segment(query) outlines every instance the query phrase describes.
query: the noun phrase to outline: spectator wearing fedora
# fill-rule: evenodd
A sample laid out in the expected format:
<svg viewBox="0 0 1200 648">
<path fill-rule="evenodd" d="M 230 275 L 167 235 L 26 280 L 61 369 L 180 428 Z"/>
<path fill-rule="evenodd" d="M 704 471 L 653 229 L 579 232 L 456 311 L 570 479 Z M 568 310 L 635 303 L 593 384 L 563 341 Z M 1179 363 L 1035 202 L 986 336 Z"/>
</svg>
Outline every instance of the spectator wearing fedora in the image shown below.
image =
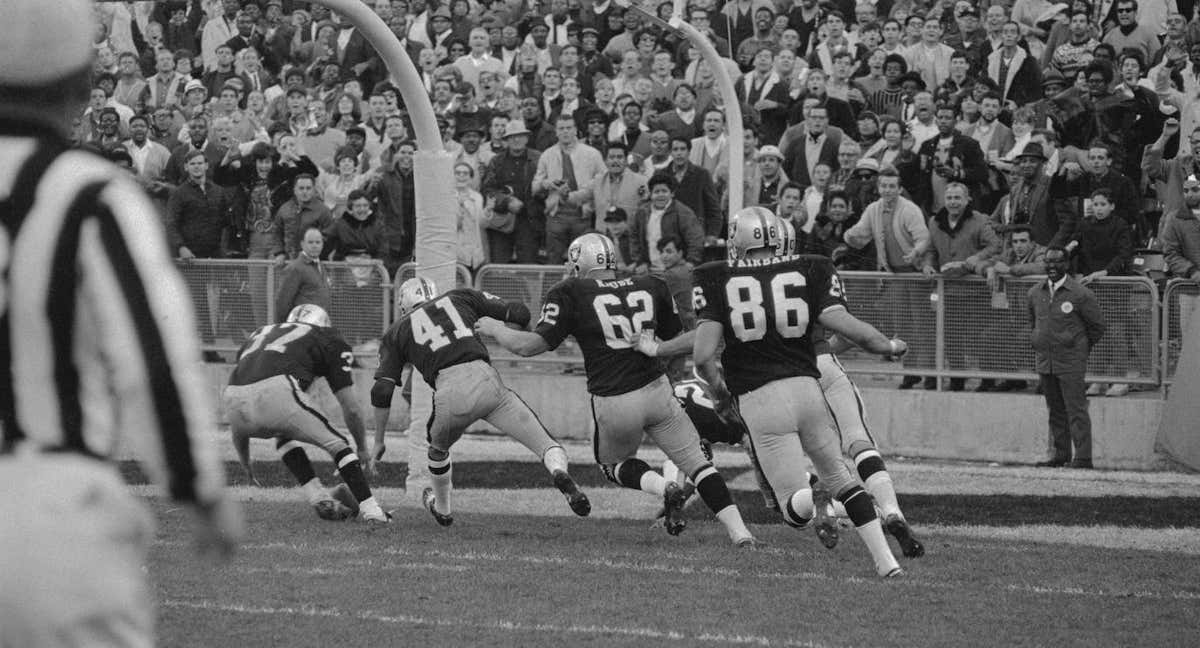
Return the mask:
<svg viewBox="0 0 1200 648">
<path fill-rule="evenodd" d="M 1050 190 L 1053 178 L 1043 173 L 1043 167 L 1047 159 L 1042 144 L 1030 141 L 1016 158 L 1017 179 L 1010 191 L 1000 202 L 992 215 L 993 228 L 999 228 L 1016 224 L 1030 225 L 1034 242 L 1044 246 L 1063 246 L 1075 233 L 1078 219 L 1069 201 L 1055 199 Z"/>
<path fill-rule="evenodd" d="M 755 177 L 755 181 L 748 184 L 744 199 L 745 206 L 771 206 L 777 202 L 781 188 L 789 182 L 789 177 L 783 169 L 784 156 L 777 146 L 771 145 L 761 146 L 756 155 L 756 164 L 758 171 Z"/>
<path fill-rule="evenodd" d="M 528 264 L 537 262 L 538 250 L 545 228 L 540 205 L 534 200 L 532 184 L 537 171 L 539 152 L 529 148 L 530 131 L 521 119 L 509 121 L 504 132 L 505 151 L 496 155 L 484 169 L 481 185 L 482 193 L 492 205 L 492 217 L 487 228 L 488 245 L 491 261 L 498 263 L 507 263 L 515 257 L 517 263 Z"/>
</svg>

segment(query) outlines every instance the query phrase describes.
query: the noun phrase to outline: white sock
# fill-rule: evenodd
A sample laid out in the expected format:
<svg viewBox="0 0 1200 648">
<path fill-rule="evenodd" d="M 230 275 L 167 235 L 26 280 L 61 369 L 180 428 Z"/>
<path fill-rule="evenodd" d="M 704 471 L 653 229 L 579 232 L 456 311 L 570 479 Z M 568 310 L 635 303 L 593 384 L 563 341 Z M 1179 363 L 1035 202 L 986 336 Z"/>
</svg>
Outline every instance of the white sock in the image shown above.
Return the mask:
<svg viewBox="0 0 1200 648">
<path fill-rule="evenodd" d="M 903 516 L 900 510 L 892 481 L 887 471 L 879 471 L 869 476 L 864 483 L 865 488 L 872 497 L 884 518 L 893 515 Z"/>
<path fill-rule="evenodd" d="M 717 519 L 724 525 L 731 540 L 735 543 L 744 538 L 753 537 L 751 533 L 746 526 L 736 505 L 731 505 L 724 508 L 716 514 Z"/>
<path fill-rule="evenodd" d="M 808 523 L 813 517 L 815 508 L 813 501 L 813 494 L 811 489 L 807 488 L 795 491 L 781 509 L 781 512 L 787 521 L 795 525 L 803 525 Z"/>
<path fill-rule="evenodd" d="M 882 527 L 878 517 L 861 526 L 857 527 L 858 534 L 868 548 L 874 562 L 878 575 L 885 576 L 900 566 L 891 551 L 883 532 Z"/>
<path fill-rule="evenodd" d="M 644 473 L 640 479 L 640 488 L 644 491 L 659 496 L 664 495 L 668 481 L 659 473 L 650 470 Z"/>
<path fill-rule="evenodd" d="M 325 490 L 319 479 L 315 477 L 302 485 L 304 491 L 310 505 L 314 505 L 323 500 L 330 499 L 329 495 Z"/>
<path fill-rule="evenodd" d="M 542 461 L 547 470 L 552 474 L 558 471 L 566 472 L 568 469 L 568 459 L 564 449 L 560 446 L 555 446 L 548 449 L 542 457 Z"/>
<path fill-rule="evenodd" d="M 440 513 L 447 515 L 451 513 L 450 496 L 452 485 L 452 466 L 449 456 L 441 462 L 429 461 L 431 483 L 434 495 L 434 507 Z M 442 474 L 435 474 L 434 469 L 447 468 Z"/>
<path fill-rule="evenodd" d="M 670 459 L 666 459 L 662 466 L 662 476 L 668 481 L 681 482 L 680 477 L 680 472 L 678 468 Z"/>
</svg>

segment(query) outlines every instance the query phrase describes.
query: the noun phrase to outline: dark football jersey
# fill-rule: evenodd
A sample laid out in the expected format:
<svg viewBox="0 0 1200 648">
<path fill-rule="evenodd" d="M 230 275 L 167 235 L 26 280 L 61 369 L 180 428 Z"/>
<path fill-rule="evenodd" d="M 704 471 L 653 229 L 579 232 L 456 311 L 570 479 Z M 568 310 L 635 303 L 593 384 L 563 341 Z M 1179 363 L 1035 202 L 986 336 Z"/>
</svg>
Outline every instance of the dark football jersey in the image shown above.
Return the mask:
<svg viewBox="0 0 1200 648">
<path fill-rule="evenodd" d="M 381 363 L 375 378 L 388 378 L 399 384 L 405 364 L 411 363 L 431 387 L 435 387 L 438 374 L 444 368 L 476 360 L 490 361 L 489 352 L 474 331 L 474 323 L 483 316 L 524 325 L 528 323 L 528 309 L 516 307 L 493 295 L 470 289 L 462 288 L 449 291 L 430 300 L 391 326 L 384 336 L 380 348 Z"/>
<path fill-rule="evenodd" d="M 732 445 L 742 443 L 741 434 L 733 427 L 726 425 L 715 412 L 714 405 L 705 393 L 702 384 L 696 380 L 685 380 L 674 384 L 674 394 L 684 407 L 686 413 L 696 428 L 701 438 L 711 443 L 723 443 Z"/>
<path fill-rule="evenodd" d="M 354 357 L 350 346 L 336 329 L 292 322 L 264 326 L 254 332 L 238 353 L 238 361 L 228 383 L 232 385 L 246 385 L 279 375 L 289 375 L 295 378 L 303 389 L 307 389 L 316 377 L 325 377 L 334 392 L 353 385 L 351 370 Z"/>
<path fill-rule="evenodd" d="M 671 339 L 682 331 L 682 325 L 667 285 L 660 279 L 648 275 L 633 278 L 605 280 L 589 278 L 570 278 L 555 285 L 548 293 L 535 331 L 545 339 L 551 349 L 556 348 L 570 335 L 574 335 L 584 355 L 588 391 L 593 395 L 608 396 L 626 393 L 647 385 L 665 373 L 660 360 L 643 355 L 634 348 L 631 341 L 636 332 L 652 328 L 661 339 Z"/>
<path fill-rule="evenodd" d="M 723 324 L 725 345 L 722 360 L 727 386 L 734 395 L 740 395 L 778 379 L 799 376 L 819 377 L 811 330 L 820 315 L 829 309 L 845 307 L 842 286 L 831 261 L 826 257 L 803 255 L 751 261 L 713 262 L 701 266 L 694 271 L 694 299 L 699 319 L 713 321 Z"/>
</svg>

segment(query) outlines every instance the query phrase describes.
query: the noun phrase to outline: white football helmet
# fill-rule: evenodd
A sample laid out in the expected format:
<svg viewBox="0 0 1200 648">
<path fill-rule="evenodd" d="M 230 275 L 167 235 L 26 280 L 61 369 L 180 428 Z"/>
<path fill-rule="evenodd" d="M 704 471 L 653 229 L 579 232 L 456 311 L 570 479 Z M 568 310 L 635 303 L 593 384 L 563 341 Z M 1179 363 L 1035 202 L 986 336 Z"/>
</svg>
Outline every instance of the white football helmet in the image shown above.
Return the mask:
<svg viewBox="0 0 1200 648">
<path fill-rule="evenodd" d="M 331 327 L 331 321 L 327 312 L 320 306 L 313 304 L 301 304 L 294 307 L 289 313 L 286 319 L 287 322 L 298 322 L 320 327 Z"/>
<path fill-rule="evenodd" d="M 769 210 L 759 205 L 740 209 L 730 220 L 727 241 L 730 258 L 734 260 L 744 259 L 747 253 L 753 250 L 766 248 L 774 254 L 782 248 L 779 219 Z"/>
<path fill-rule="evenodd" d="M 397 297 L 396 314 L 398 319 L 406 316 L 423 303 L 433 298 L 437 293 L 436 285 L 431 280 L 421 277 L 414 277 L 403 282 L 398 291 Z"/>
<path fill-rule="evenodd" d="M 800 253 L 797 249 L 797 235 L 795 227 L 791 221 L 776 217 L 780 227 L 780 245 L 776 250 L 776 256 L 788 256 Z"/>
<path fill-rule="evenodd" d="M 615 270 L 617 260 L 616 249 L 612 240 L 606 236 L 598 233 L 588 233 L 577 238 L 569 245 L 566 264 L 569 276 L 576 277 L 585 277 L 591 272 L 597 270 Z"/>
</svg>

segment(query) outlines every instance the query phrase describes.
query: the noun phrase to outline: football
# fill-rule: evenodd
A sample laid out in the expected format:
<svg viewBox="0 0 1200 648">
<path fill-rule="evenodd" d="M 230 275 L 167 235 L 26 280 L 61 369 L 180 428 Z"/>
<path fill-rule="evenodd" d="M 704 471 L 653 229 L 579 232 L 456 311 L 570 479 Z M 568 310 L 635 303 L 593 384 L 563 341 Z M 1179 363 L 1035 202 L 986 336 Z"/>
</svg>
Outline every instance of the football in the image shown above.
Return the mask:
<svg viewBox="0 0 1200 648">
<path fill-rule="evenodd" d="M 348 508 L 356 515 L 359 513 L 359 505 L 357 500 L 349 488 L 344 482 L 330 489 L 329 494 L 336 500 Z"/>
</svg>

